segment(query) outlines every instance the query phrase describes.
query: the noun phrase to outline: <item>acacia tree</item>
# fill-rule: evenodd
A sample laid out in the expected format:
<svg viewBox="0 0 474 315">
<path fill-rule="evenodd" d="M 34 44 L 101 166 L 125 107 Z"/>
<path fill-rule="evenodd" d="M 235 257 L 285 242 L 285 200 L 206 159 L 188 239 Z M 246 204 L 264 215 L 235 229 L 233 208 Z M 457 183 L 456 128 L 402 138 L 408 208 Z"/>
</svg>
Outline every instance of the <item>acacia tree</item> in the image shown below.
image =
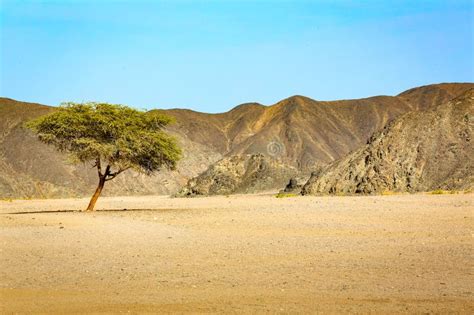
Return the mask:
<svg viewBox="0 0 474 315">
<path fill-rule="evenodd" d="M 172 122 L 172 118 L 155 112 L 143 112 L 125 106 L 105 103 L 75 103 L 70 102 L 62 104 L 56 111 L 28 122 L 26 126 L 36 133 L 40 141 L 55 146 L 59 151 L 68 153 L 74 162 L 91 163 L 97 170 L 99 181 L 97 188 L 91 199 L 86 211 L 93 211 L 95 204 L 101 193 L 106 182 L 113 179 L 121 173 L 129 169 L 133 169 L 149 175 L 163 168 L 174 169 L 181 153 L 175 139 L 163 131 L 163 127 Z"/>
</svg>

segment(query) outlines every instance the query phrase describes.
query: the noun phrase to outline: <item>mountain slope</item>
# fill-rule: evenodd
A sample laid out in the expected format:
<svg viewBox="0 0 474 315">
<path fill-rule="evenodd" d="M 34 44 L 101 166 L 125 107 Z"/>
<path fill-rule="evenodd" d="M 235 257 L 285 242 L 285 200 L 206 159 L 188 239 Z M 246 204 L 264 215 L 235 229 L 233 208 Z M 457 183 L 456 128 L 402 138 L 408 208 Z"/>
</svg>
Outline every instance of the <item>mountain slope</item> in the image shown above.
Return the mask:
<svg viewBox="0 0 474 315">
<path fill-rule="evenodd" d="M 184 130 L 192 141 L 208 145 L 223 155 L 262 154 L 284 162 L 303 171 L 307 171 L 338 159 L 365 143 L 372 134 L 383 127 L 388 122 L 404 113 L 414 110 L 424 110 L 443 103 L 462 93 L 474 85 L 469 83 L 431 85 L 413 89 L 396 96 L 380 96 L 363 99 L 325 102 L 317 101 L 301 96 L 294 96 L 267 107 L 259 104 L 253 103 L 241 105 L 226 113 L 218 114 L 206 114 L 185 110 L 171 110 L 165 112 L 176 117 L 180 130 Z"/>
<path fill-rule="evenodd" d="M 0 197 L 43 198 L 74 196 L 86 196 L 92 193 L 98 181 L 96 171 L 89 165 L 73 165 L 69 163 L 66 155 L 58 152 L 53 148 L 38 141 L 32 133 L 22 127 L 27 120 L 48 113 L 55 108 L 36 104 L 22 102 L 1 98 L 0 106 Z M 163 171 L 153 176 L 147 176 L 130 171 L 126 172 L 108 183 L 104 191 L 105 194 L 125 195 L 144 194 L 168 194 L 173 193 L 186 183 L 189 178 L 197 175 L 208 167 L 212 163 L 221 158 L 221 155 L 203 145 L 191 141 L 177 131 L 171 131 L 177 137 L 181 147 L 185 148 L 179 169 L 175 171 Z"/>
<path fill-rule="evenodd" d="M 431 85 L 410 90 L 395 96 L 380 96 L 357 100 L 347 100 L 328 102 L 320 102 L 301 96 L 294 96 L 270 106 L 253 103 L 243 104 L 226 113 L 216 114 L 207 114 L 182 109 L 162 110 L 177 119 L 177 123 L 168 129 L 176 136 L 184 150 L 184 159 L 179 162 L 177 171 L 165 171 L 150 177 L 128 171 L 109 183 L 103 193 L 118 195 L 153 194 L 174 194 L 190 179 L 205 171 L 209 166 L 221 159 L 233 156 L 255 155 L 262 154 L 265 159 L 309 175 L 311 171 L 319 169 L 365 144 L 370 135 L 391 120 L 409 111 L 427 109 L 446 101 L 474 86 L 474 84 L 464 83 Z M 0 98 L 0 197 L 53 197 L 86 196 L 92 193 L 96 185 L 96 175 L 89 165 L 76 166 L 68 164 L 66 156 L 37 141 L 32 133 L 22 128 L 23 122 L 55 109 L 52 107 Z M 261 188 L 277 188 L 277 181 L 267 181 L 270 186 Z"/>
<path fill-rule="evenodd" d="M 263 154 L 258 154 L 252 155 L 245 154 L 234 156 L 226 157 L 210 166 L 207 170 L 189 181 L 185 187 L 177 194 L 180 196 L 187 196 L 229 194 L 238 193 L 253 193 L 273 187 L 279 187 L 283 185 L 292 177 L 298 173 L 297 169 L 264 156 Z"/>
<path fill-rule="evenodd" d="M 474 88 L 444 104 L 423 112 L 410 112 L 389 124 L 381 131 L 372 136 L 368 144 L 329 166 L 322 172 L 311 177 L 303 188 L 303 194 L 346 193 L 350 194 L 359 193 L 368 194 L 386 191 L 398 191 L 405 192 L 428 191 L 436 189 L 455 190 L 474 188 Z"/>
</svg>

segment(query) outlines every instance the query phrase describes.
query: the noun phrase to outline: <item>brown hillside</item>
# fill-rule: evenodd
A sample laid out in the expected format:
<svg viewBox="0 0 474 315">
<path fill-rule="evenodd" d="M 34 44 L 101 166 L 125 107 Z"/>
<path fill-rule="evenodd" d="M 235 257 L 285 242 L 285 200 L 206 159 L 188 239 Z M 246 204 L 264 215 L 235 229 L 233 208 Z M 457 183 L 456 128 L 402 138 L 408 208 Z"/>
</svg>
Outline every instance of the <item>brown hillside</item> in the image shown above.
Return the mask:
<svg viewBox="0 0 474 315">
<path fill-rule="evenodd" d="M 223 155 L 261 154 L 280 160 L 303 171 L 308 171 L 318 166 L 337 160 L 366 142 L 369 137 L 391 120 L 411 110 L 423 110 L 442 104 L 474 86 L 469 83 L 449 83 L 432 85 L 413 89 L 403 93 L 396 97 L 380 96 L 363 99 L 325 102 L 316 101 L 302 96 L 294 96 L 268 107 L 255 103 L 241 105 L 226 113 L 218 114 L 206 114 L 185 110 L 171 110 L 167 112 L 177 118 L 180 130 L 184 130 L 192 141 L 208 145 Z"/>
<path fill-rule="evenodd" d="M 425 109 L 432 108 L 440 104 L 443 104 L 452 99 L 462 94 L 468 90 L 474 87 L 473 83 L 443 83 L 437 84 L 424 86 L 411 89 L 401 93 L 397 96 L 412 104 L 417 104 L 418 109 Z"/>
<path fill-rule="evenodd" d="M 189 181 L 185 187 L 177 194 L 180 196 L 188 196 L 229 194 L 238 193 L 253 193 L 275 187 L 279 187 L 286 183 L 288 179 L 298 174 L 297 169 L 273 159 L 267 157 L 262 154 L 250 155 L 244 154 L 242 155 L 232 156 L 226 157 L 210 166 L 207 170 Z"/>
<path fill-rule="evenodd" d="M 181 109 L 165 110 L 164 112 L 175 117 L 178 122 L 170 129 L 178 138 L 184 150 L 184 157 L 175 172 L 165 172 L 149 178 L 132 172 L 121 175 L 106 188 L 105 194 L 131 195 L 136 194 L 173 194 L 190 179 L 198 175 L 219 159 L 231 156 L 263 154 L 268 159 L 308 174 L 312 170 L 317 169 L 344 156 L 364 144 L 373 132 L 380 129 L 389 121 L 411 110 L 431 108 L 465 91 L 474 84 L 439 84 L 410 90 L 395 97 L 381 96 L 364 99 L 321 102 L 301 96 L 294 96 L 270 106 L 251 103 L 241 105 L 226 113 L 208 114 Z M 85 195 L 90 194 L 96 184 L 96 175 L 89 165 L 75 166 L 68 164 L 65 156 L 38 142 L 31 133 L 22 128 L 24 121 L 55 109 L 44 105 L 20 102 L 0 97 L 0 197 L 59 197 Z"/>
<path fill-rule="evenodd" d="M 97 180 L 96 172 L 88 165 L 73 165 L 69 163 L 66 155 L 59 153 L 53 148 L 39 142 L 33 134 L 22 127 L 25 121 L 46 113 L 55 108 L 36 104 L 20 102 L 0 97 L 0 198 L 16 197 L 25 198 L 33 197 L 44 198 L 90 195 L 93 190 Z M 164 171 L 159 174 L 150 177 L 130 171 L 125 173 L 108 183 L 105 194 L 129 195 L 142 194 L 167 194 L 174 193 L 192 177 L 203 171 L 213 162 L 219 159 L 221 155 L 203 145 L 190 141 L 179 133 L 174 132 L 184 150 L 184 156 L 177 171 Z"/>
<path fill-rule="evenodd" d="M 450 190 L 471 189 L 474 185 L 474 88 L 444 104 L 423 112 L 410 112 L 389 124 L 382 131 L 375 134 L 370 140 L 368 144 L 329 166 L 321 174 L 314 174 L 303 188 L 303 194 L 336 193 L 360 193 L 367 194 L 394 191 L 406 192 L 427 191 L 438 189 Z"/>
</svg>

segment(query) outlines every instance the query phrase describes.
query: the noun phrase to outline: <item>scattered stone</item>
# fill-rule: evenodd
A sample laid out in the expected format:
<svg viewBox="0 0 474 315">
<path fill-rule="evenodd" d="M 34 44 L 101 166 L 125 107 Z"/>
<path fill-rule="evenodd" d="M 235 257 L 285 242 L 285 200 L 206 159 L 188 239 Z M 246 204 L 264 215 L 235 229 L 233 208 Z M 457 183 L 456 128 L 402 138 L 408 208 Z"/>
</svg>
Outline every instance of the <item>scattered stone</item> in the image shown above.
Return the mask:
<svg viewBox="0 0 474 315">
<path fill-rule="evenodd" d="M 296 178 L 291 178 L 287 185 L 286 186 L 280 193 L 290 193 L 299 194 L 301 191 L 303 185 L 299 184 L 298 183 L 298 179 Z"/>
</svg>

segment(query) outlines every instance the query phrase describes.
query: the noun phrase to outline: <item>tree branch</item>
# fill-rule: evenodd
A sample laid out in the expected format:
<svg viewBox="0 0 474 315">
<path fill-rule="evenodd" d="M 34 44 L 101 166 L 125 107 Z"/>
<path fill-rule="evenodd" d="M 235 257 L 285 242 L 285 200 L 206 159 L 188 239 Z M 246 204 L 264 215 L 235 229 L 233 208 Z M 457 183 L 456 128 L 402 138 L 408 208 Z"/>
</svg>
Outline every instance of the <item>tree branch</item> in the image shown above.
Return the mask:
<svg viewBox="0 0 474 315">
<path fill-rule="evenodd" d="M 102 177 L 103 176 L 102 171 L 100 157 L 98 157 L 97 156 L 96 161 L 94 165 L 94 167 L 97 167 L 99 177 Z"/>
<path fill-rule="evenodd" d="M 106 178 L 111 174 L 110 171 L 111 166 L 109 165 L 108 164 L 105 170 L 105 172 L 103 176 Z"/>
<path fill-rule="evenodd" d="M 111 173 L 110 171 L 106 176 L 106 181 L 112 180 L 113 179 L 118 175 L 123 172 L 131 168 L 132 167 L 127 167 L 125 168 L 120 168 L 118 171 L 114 172 Z"/>
</svg>

